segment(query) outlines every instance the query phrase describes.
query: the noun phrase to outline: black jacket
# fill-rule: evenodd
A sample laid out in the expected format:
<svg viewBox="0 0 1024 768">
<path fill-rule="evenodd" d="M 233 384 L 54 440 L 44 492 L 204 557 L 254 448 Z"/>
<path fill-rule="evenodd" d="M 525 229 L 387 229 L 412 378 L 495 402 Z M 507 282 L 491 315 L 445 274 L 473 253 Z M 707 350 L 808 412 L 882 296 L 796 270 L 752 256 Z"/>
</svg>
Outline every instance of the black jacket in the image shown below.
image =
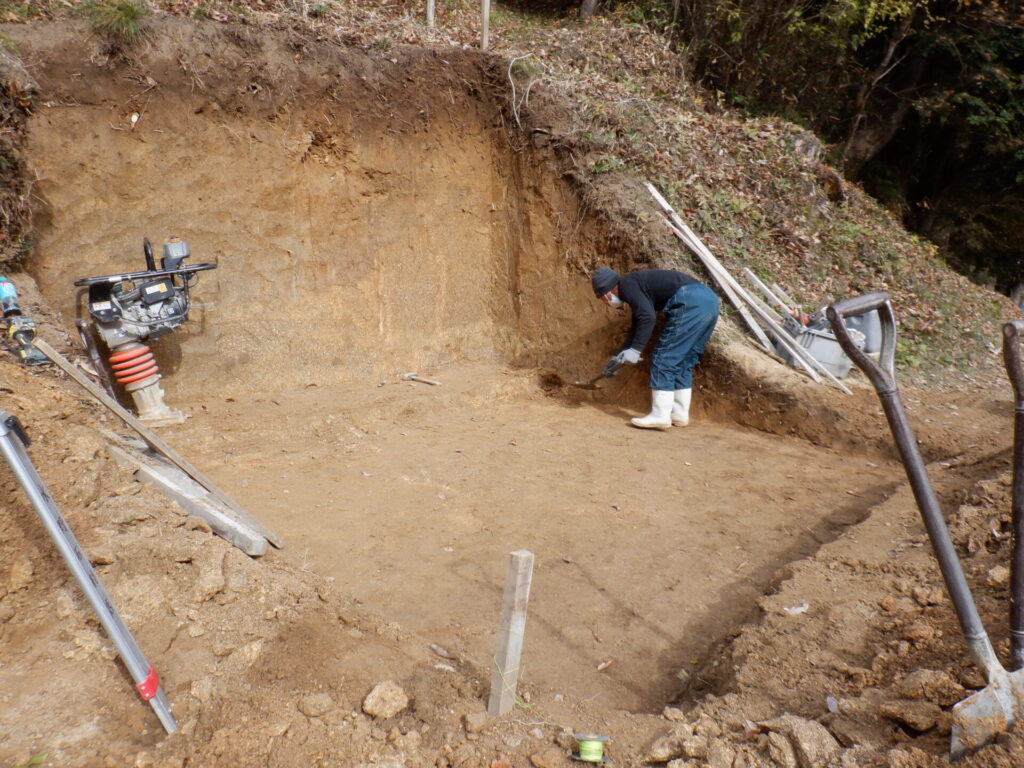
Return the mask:
<svg viewBox="0 0 1024 768">
<path fill-rule="evenodd" d="M 626 340 L 620 351 L 632 348 L 641 352 L 648 342 L 654 327 L 657 312 L 662 310 L 668 301 L 682 286 L 700 283 L 696 279 L 684 273 L 674 270 L 653 269 L 636 271 L 623 275 L 618 284 L 619 298 L 630 306 L 632 313 L 632 324 Z"/>
</svg>

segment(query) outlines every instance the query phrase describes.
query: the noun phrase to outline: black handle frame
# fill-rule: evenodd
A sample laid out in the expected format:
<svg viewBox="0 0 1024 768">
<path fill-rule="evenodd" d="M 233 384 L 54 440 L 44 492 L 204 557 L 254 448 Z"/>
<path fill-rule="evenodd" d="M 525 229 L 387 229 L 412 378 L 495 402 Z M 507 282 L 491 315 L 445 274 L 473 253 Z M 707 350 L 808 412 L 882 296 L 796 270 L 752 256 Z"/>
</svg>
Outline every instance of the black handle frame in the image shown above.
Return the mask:
<svg viewBox="0 0 1024 768">
<path fill-rule="evenodd" d="M 1011 525 L 1012 541 L 1010 593 L 1010 634 L 1013 669 L 1024 669 L 1024 364 L 1022 360 L 1020 338 L 1024 333 L 1024 320 L 1016 320 L 1003 325 L 1003 357 L 1008 376 L 1014 391 L 1015 402 Z"/>
</svg>

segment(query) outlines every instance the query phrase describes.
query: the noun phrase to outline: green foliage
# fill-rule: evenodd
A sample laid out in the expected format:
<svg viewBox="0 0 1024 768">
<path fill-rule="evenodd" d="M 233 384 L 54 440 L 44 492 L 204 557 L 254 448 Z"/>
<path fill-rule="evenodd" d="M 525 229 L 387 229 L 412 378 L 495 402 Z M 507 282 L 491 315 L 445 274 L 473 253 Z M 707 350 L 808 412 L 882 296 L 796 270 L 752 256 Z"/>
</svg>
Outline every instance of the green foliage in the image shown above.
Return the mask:
<svg viewBox="0 0 1024 768">
<path fill-rule="evenodd" d="M 6 35 L 0 33 L 0 47 L 16 56 L 20 56 L 20 50 L 17 44 L 10 38 Z"/>
<path fill-rule="evenodd" d="M 0 0 L 0 19 L 9 19 L 12 17 L 19 19 L 28 19 L 34 17 L 39 11 L 35 4 L 34 0 Z"/>
<path fill-rule="evenodd" d="M 47 760 L 47 755 L 41 754 L 32 757 L 27 761 L 14 768 L 30 768 L 41 765 Z"/>
<path fill-rule="evenodd" d="M 88 0 L 80 7 L 93 31 L 115 43 L 130 44 L 138 41 L 142 35 L 141 21 L 151 11 L 145 0 Z"/>
<path fill-rule="evenodd" d="M 611 171 L 621 167 L 625 164 L 620 158 L 610 155 L 604 154 L 597 158 L 591 166 L 591 170 L 595 173 L 603 173 Z"/>
</svg>

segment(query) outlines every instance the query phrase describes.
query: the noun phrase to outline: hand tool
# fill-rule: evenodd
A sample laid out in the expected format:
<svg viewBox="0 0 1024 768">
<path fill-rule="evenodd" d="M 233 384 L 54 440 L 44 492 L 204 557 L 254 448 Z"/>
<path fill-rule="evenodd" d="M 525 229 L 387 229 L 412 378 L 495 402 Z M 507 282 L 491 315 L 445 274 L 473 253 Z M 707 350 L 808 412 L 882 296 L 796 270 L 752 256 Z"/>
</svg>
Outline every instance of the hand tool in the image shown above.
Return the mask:
<svg viewBox="0 0 1024 768">
<path fill-rule="evenodd" d="M 1019 338 L 1024 331 L 1024 320 L 1016 320 L 1003 325 L 1004 342 L 1003 347 L 1004 360 L 1009 378 L 1013 387 L 1015 399 L 1012 499 L 1011 527 L 1012 540 L 1010 595 L 1010 635 L 1013 666 L 1018 670 L 1024 667 L 1024 364 L 1022 364 Z"/>
<path fill-rule="evenodd" d="M 401 374 L 401 379 L 404 381 L 413 381 L 435 386 L 440 386 L 441 382 L 439 381 L 423 377 L 414 372 Z"/>
<path fill-rule="evenodd" d="M 83 591 L 129 672 L 143 700 L 148 701 L 167 733 L 175 733 L 177 726 L 158 676 L 146 659 L 133 636 L 124 623 L 78 542 L 27 454 L 28 437 L 17 418 L 0 409 L 0 450 L 57 548 Z"/>
<path fill-rule="evenodd" d="M 954 706 L 949 758 L 954 761 L 989 742 L 1019 719 L 1024 698 L 1024 670 L 1009 672 L 1002 666 L 982 622 L 945 522 L 900 398 L 895 377 L 896 322 L 888 293 L 878 292 L 833 303 L 827 309 L 827 315 L 835 335 L 844 351 L 871 381 L 880 399 L 969 650 L 975 662 L 984 674 L 987 686 Z M 862 314 L 877 309 L 881 320 L 882 341 L 877 364 L 855 344 L 843 321 L 845 317 Z"/>
<path fill-rule="evenodd" d="M 606 372 L 603 370 L 601 374 L 586 382 L 582 382 L 578 380 L 572 383 L 571 386 L 581 389 L 588 390 L 597 390 L 601 388 L 597 384 L 604 379 L 616 376 L 624 365 L 620 364 Z"/>
</svg>

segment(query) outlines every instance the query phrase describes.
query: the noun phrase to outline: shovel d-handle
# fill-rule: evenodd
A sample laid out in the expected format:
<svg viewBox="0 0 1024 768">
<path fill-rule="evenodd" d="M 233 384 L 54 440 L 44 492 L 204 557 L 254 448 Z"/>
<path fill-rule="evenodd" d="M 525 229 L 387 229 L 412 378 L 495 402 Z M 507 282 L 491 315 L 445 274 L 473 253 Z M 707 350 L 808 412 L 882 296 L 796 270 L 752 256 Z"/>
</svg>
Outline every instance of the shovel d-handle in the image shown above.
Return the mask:
<svg viewBox="0 0 1024 768">
<path fill-rule="evenodd" d="M 888 294 L 884 292 L 875 292 L 833 303 L 825 311 L 838 342 L 845 353 L 868 377 L 878 392 L 896 389 L 894 362 L 896 343 L 896 323 Z M 865 352 L 854 343 L 843 321 L 849 317 L 861 315 L 877 309 L 881 321 L 882 337 L 878 365 Z"/>
<path fill-rule="evenodd" d="M 1006 674 L 998 661 L 975 604 L 928 475 L 900 398 L 895 377 L 894 358 L 896 343 L 896 326 L 895 317 L 887 292 L 878 292 L 833 303 L 827 308 L 826 313 L 834 333 L 844 351 L 872 382 L 879 397 L 947 588 L 970 652 L 988 681 Z M 845 317 L 861 314 L 875 309 L 879 311 L 882 330 L 882 342 L 878 364 L 854 344 L 843 323 Z"/>
<path fill-rule="evenodd" d="M 1015 399 L 1012 497 L 1012 511 L 1011 518 L 1012 540 L 1010 606 L 1010 632 L 1013 669 L 1024 669 L 1024 366 L 1022 362 L 1020 338 L 1024 333 L 1024 320 L 1017 320 L 1003 325 L 1003 354 L 1007 373 L 1014 391 Z"/>
</svg>

